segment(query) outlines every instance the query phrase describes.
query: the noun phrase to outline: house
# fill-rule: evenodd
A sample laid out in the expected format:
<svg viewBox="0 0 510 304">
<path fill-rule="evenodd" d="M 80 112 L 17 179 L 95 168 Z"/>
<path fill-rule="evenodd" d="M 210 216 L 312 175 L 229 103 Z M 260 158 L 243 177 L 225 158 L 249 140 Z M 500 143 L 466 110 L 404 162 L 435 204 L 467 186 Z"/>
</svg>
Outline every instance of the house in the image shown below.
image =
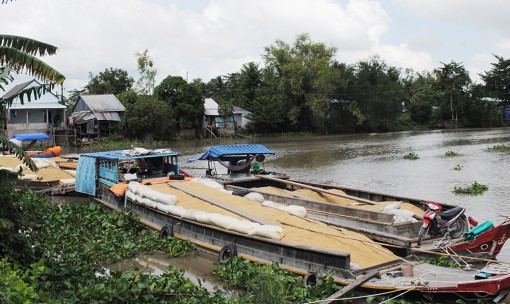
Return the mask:
<svg viewBox="0 0 510 304">
<path fill-rule="evenodd" d="M 103 135 L 110 135 L 112 128 L 120 126 L 121 122 L 123 121 L 126 109 L 122 103 L 112 94 L 107 94 L 105 95 L 81 95 L 73 108 L 71 115 L 68 120 L 69 127 L 75 128 L 80 135 L 95 136 L 99 137 Z"/>
<path fill-rule="evenodd" d="M 245 127 L 249 120 L 247 117 L 251 113 L 248 111 L 236 106 L 233 107 L 233 111 L 232 116 L 225 117 L 219 114 L 219 107 L 217 103 L 211 98 L 206 98 L 204 102 L 204 106 L 205 110 L 204 115 L 204 126 L 211 128 L 234 130 L 234 127 L 241 128 Z"/>
<path fill-rule="evenodd" d="M 5 104 L 5 128 L 8 136 L 21 133 L 43 133 L 48 134 L 49 131 L 55 128 L 65 127 L 65 123 L 66 118 L 65 114 L 66 106 L 60 103 L 57 95 L 51 92 L 47 92 L 37 99 L 32 98 L 30 102 L 26 100 L 22 103 L 20 99 L 16 98 L 11 105 Z M 1 99 L 10 97 L 23 90 L 41 85 L 41 83 L 34 79 L 15 86 L 3 95 Z"/>
</svg>

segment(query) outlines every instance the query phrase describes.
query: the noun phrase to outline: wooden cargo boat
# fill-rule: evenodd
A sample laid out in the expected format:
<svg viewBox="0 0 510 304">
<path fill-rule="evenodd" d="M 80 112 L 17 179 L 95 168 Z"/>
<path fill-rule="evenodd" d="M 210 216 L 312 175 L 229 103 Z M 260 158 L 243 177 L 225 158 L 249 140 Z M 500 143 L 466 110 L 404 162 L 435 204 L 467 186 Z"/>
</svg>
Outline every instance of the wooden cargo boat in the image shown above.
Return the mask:
<svg viewBox="0 0 510 304">
<path fill-rule="evenodd" d="M 224 262 L 237 255 L 244 259 L 264 263 L 277 262 L 282 268 L 305 276 L 305 283 L 311 283 L 332 270 L 335 282 L 351 286 L 343 291 L 358 286 L 365 288 L 388 291 L 414 291 L 426 293 L 437 293 L 454 294 L 467 299 L 493 298 L 500 299 L 510 290 L 510 271 L 496 267 L 479 270 L 466 270 L 447 268 L 421 263 L 404 262 L 388 250 L 372 242 L 364 236 L 311 219 L 300 217 L 285 211 L 272 209 L 267 213 L 267 208 L 246 198 L 231 194 L 226 190 L 205 185 L 202 180 L 194 180 L 179 174 L 178 153 L 173 151 L 136 149 L 132 151 L 115 151 L 81 154 L 78 166 L 76 191 L 90 195 L 93 200 L 117 211 L 129 211 L 140 216 L 142 223 L 158 231 L 161 237 L 170 236 L 188 240 L 205 250 L 217 253 L 219 262 Z M 139 164 L 137 173 L 129 173 L 135 163 L 153 164 L 145 167 Z M 340 297 L 341 293 L 331 296 L 331 300 Z"/>
<path fill-rule="evenodd" d="M 462 238 L 454 239 L 436 236 L 423 243 L 418 250 L 416 243 L 421 225 L 421 219 L 423 204 L 423 200 L 368 191 L 357 189 L 292 180 L 284 174 L 265 171 L 259 167 L 266 155 L 274 155 L 274 152 L 261 145 L 232 145 L 230 146 L 214 146 L 198 158 L 188 161 L 203 160 L 208 161 L 207 177 L 217 181 L 224 185 L 226 189 L 239 192 L 256 192 L 262 194 L 265 200 L 286 205 L 296 205 L 306 208 L 308 218 L 319 220 L 337 226 L 354 230 L 364 234 L 376 241 L 395 246 L 395 251 L 403 255 L 409 254 L 412 249 L 416 252 L 438 251 L 448 254 L 455 254 L 472 258 L 487 259 L 495 259 L 499 253 L 510 235 L 510 221 L 507 217 L 498 225 L 481 233 L 474 238 L 466 239 Z M 395 214 L 380 212 L 387 206 L 396 202 L 402 203 L 403 208 L 415 213 L 413 218 L 396 220 Z M 215 163 L 219 163 L 228 168 L 226 173 L 216 175 L 217 169 Z M 456 207 L 448 204 L 442 204 L 446 210 Z M 251 163 L 256 165 L 256 170 L 245 165 Z M 241 161 L 243 165 L 231 165 Z"/>
</svg>

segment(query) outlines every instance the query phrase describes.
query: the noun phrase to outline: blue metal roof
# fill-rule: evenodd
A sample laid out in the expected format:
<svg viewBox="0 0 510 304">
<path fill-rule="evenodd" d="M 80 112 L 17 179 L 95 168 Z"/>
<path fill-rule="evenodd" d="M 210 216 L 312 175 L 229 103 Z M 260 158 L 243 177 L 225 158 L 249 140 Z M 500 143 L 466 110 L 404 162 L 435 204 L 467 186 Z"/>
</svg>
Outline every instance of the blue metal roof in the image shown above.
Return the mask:
<svg viewBox="0 0 510 304">
<path fill-rule="evenodd" d="M 16 134 L 9 137 L 9 139 L 16 139 L 20 141 L 24 141 L 43 140 L 49 139 L 53 138 L 43 133 L 30 133 L 28 134 Z"/>
<path fill-rule="evenodd" d="M 264 146 L 259 144 L 246 144 L 244 145 L 236 145 L 214 146 L 212 147 L 205 153 L 197 159 L 190 160 L 190 161 L 197 160 L 210 160 L 223 159 L 228 158 L 232 156 L 236 156 L 255 155 L 260 154 L 271 155 L 275 155 L 275 153 Z"/>
<path fill-rule="evenodd" d="M 144 158 L 151 157 L 158 157 L 171 156 L 180 155 L 180 153 L 174 151 L 159 153 L 155 153 L 153 152 L 148 154 L 138 155 L 126 155 L 122 152 L 126 150 L 117 150 L 113 151 L 98 152 L 88 153 L 84 153 L 80 155 L 83 156 L 91 157 L 95 158 L 99 158 L 115 160 L 124 159 Z"/>
</svg>

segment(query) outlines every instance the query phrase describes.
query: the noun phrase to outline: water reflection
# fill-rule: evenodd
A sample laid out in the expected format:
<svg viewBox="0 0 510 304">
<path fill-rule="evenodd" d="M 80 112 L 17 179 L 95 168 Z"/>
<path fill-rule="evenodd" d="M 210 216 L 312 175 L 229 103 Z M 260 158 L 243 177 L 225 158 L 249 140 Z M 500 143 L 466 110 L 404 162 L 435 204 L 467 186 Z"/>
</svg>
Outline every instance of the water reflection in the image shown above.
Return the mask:
<svg viewBox="0 0 510 304">
<path fill-rule="evenodd" d="M 119 262 L 108 266 L 109 270 L 123 272 L 133 269 L 135 266 L 139 269 L 145 269 L 145 273 L 157 275 L 162 275 L 168 268 L 170 264 L 177 268 L 185 271 L 184 277 L 190 279 L 195 285 L 199 285 L 205 288 L 210 292 L 226 289 L 226 285 L 217 279 L 212 273 L 215 268 L 216 256 L 197 250 L 189 256 L 174 258 L 165 253 L 157 252 L 150 254 Z"/>
</svg>

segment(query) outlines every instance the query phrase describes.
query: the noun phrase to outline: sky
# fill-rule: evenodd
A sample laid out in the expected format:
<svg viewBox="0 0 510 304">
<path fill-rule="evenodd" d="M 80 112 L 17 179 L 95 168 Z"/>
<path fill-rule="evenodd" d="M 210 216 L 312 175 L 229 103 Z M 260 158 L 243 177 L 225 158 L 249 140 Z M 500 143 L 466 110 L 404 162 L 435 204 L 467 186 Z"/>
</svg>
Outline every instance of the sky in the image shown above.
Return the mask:
<svg viewBox="0 0 510 304">
<path fill-rule="evenodd" d="M 505 0 L 249 0 L 15 0 L 0 5 L 0 27 L 3 34 L 22 36 L 45 42 L 58 47 L 58 54 L 39 58 L 66 76 L 64 93 L 85 87 L 91 74 L 96 75 L 108 68 L 123 69 L 135 80 L 139 78 L 135 54 L 148 50 L 157 70 L 156 85 L 168 76 L 180 76 L 189 81 L 199 78 L 206 82 L 215 77 L 241 71 L 243 64 L 253 61 L 263 67 L 264 48 L 273 45 L 279 39 L 292 46 L 298 35 L 307 33 L 313 42 L 337 48 L 336 61 L 352 64 L 377 55 L 388 65 L 404 69 L 410 68 L 417 72 L 430 71 L 452 61 L 463 64 L 474 82 L 482 83 L 478 74 L 489 71 L 496 60 L 495 55 L 510 59 L 510 23 L 508 19 L 510 1 Z M 19 76 L 15 83 L 28 80 L 29 76 Z"/>
</svg>

